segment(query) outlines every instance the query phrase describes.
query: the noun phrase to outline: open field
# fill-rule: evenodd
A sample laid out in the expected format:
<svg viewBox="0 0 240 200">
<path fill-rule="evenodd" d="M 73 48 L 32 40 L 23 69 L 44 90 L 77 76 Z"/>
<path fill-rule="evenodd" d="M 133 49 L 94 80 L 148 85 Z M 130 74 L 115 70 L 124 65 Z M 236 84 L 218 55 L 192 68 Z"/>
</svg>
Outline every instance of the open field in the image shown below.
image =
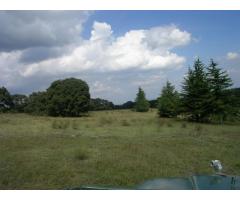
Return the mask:
<svg viewBox="0 0 240 200">
<path fill-rule="evenodd" d="M 163 177 L 188 176 L 192 174 L 209 174 L 214 173 L 209 165 L 210 160 L 217 159 L 221 160 L 227 173 L 240 175 L 240 125 L 219 125 L 199 124 L 171 119 L 158 119 L 156 111 L 138 113 L 127 110 L 120 111 L 107 111 L 91 112 L 89 117 L 75 118 L 63 118 L 41 117 L 19 114 L 0 114 L 0 189 L 61 189 L 83 185 L 89 185 L 130 187 L 149 179 Z"/>
</svg>

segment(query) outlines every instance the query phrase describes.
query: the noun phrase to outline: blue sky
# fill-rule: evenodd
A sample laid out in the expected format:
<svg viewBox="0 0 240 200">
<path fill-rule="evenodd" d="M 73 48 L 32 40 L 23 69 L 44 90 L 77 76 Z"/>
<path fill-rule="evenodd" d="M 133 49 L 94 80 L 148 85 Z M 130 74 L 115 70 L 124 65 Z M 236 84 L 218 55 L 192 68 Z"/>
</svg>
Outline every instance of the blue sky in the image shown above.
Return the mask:
<svg viewBox="0 0 240 200">
<path fill-rule="evenodd" d="M 143 87 L 149 99 L 154 99 L 159 95 L 162 87 L 168 79 L 180 90 L 183 77 L 188 67 L 192 65 L 195 58 L 199 57 L 207 64 L 211 58 L 217 61 L 221 67 L 228 71 L 236 87 L 240 87 L 240 19 L 240 11 L 93 11 L 88 12 L 78 11 L 30 11 L 7 11 L 0 11 L 0 24 L 2 28 L 0 32 L 0 85 L 4 85 L 13 93 L 23 93 L 28 94 L 34 91 L 45 90 L 53 80 L 73 76 L 87 81 L 90 86 L 91 97 L 107 98 L 117 104 L 134 99 L 139 86 Z"/>
</svg>

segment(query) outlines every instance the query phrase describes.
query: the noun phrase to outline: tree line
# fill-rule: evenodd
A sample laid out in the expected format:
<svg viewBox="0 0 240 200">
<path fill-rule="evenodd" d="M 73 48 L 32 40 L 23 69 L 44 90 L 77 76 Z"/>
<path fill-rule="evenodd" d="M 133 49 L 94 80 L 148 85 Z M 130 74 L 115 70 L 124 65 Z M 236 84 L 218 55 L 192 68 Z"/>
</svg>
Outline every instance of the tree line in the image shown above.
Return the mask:
<svg viewBox="0 0 240 200">
<path fill-rule="evenodd" d="M 180 116 L 193 121 L 204 122 L 215 120 L 222 122 L 230 116 L 239 117 L 240 109 L 240 89 L 231 89 L 232 81 L 226 71 L 223 71 L 212 59 L 207 67 L 198 58 L 194 63 L 193 67 L 189 68 L 188 72 L 184 78 L 181 91 L 179 93 L 172 84 L 168 80 L 162 89 L 161 94 L 156 100 L 147 101 L 143 88 L 139 87 L 135 101 L 129 101 L 121 105 L 115 105 L 110 101 L 98 98 L 94 99 L 90 99 L 89 87 L 86 82 L 75 78 L 70 78 L 63 80 L 58 80 L 53 82 L 46 91 L 38 92 L 34 92 L 28 96 L 20 94 L 11 95 L 5 87 L 0 88 L 0 112 L 24 112 L 38 115 L 61 116 L 79 116 L 83 115 L 90 110 L 131 109 L 138 112 L 147 112 L 151 108 L 157 108 L 160 117 L 175 117 Z"/>
</svg>

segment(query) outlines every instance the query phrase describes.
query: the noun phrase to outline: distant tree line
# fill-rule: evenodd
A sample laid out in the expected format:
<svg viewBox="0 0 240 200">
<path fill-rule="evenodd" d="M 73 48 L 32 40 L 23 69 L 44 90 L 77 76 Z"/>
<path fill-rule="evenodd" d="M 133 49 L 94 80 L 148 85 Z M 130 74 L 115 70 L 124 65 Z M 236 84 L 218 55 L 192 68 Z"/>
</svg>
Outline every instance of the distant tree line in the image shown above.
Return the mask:
<svg viewBox="0 0 240 200">
<path fill-rule="evenodd" d="M 58 80 L 53 82 L 46 91 L 38 92 L 34 92 L 28 96 L 21 94 L 17 94 L 11 95 L 5 87 L 0 87 L 0 112 L 24 112 L 38 115 L 61 116 L 79 116 L 83 115 L 90 110 L 91 111 L 119 109 L 130 109 L 139 112 L 147 112 L 151 108 L 157 108 L 160 117 L 175 117 L 180 116 L 187 119 L 198 122 L 217 121 L 222 122 L 228 118 L 236 119 L 240 117 L 240 88 L 231 88 L 232 82 L 226 71 L 223 71 L 212 59 L 207 67 L 198 58 L 194 63 L 193 67 L 189 69 L 183 81 L 181 90 L 179 93 L 172 84 L 168 80 L 162 89 L 161 94 L 157 99 L 151 100 L 147 100 L 144 90 L 139 86 L 135 101 L 128 101 L 120 105 L 115 105 L 111 102 L 107 100 L 98 98 L 90 99 L 89 87 L 86 82 L 75 78 L 70 78 L 63 80 Z"/>
</svg>

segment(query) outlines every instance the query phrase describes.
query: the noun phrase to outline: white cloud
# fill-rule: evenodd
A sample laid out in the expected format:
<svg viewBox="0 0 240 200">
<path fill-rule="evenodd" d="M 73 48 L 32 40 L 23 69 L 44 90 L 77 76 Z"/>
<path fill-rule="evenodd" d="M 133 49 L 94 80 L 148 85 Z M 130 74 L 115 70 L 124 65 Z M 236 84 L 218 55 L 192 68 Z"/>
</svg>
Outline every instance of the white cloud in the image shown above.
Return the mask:
<svg viewBox="0 0 240 200">
<path fill-rule="evenodd" d="M 102 83 L 99 81 L 95 81 L 92 86 L 91 88 L 91 92 L 95 93 L 99 93 L 109 91 L 113 90 L 112 89 L 111 87 L 107 85 Z"/>
<path fill-rule="evenodd" d="M 48 58 L 41 61 L 37 60 L 29 63 L 20 62 L 25 50 L 19 50 L 6 53 L 0 53 L 0 69 L 1 77 L 0 84 L 15 89 L 17 84 L 19 88 L 22 83 L 26 87 L 29 82 L 29 88 L 35 86 L 31 83 L 35 81 L 40 87 L 46 83 L 45 79 L 49 81 L 61 77 L 61 78 L 70 76 L 81 77 L 85 73 L 111 72 L 112 73 L 130 69 L 135 70 L 166 69 L 172 68 L 175 69 L 180 67 L 185 63 L 185 58 L 173 52 L 174 48 L 187 45 L 191 42 L 191 36 L 189 32 L 184 31 L 173 25 L 160 27 L 155 27 L 150 29 L 130 30 L 123 35 L 116 37 L 110 25 L 104 22 L 94 22 L 92 29 L 90 38 L 83 40 L 75 46 L 64 45 L 63 48 L 68 49 L 65 53 L 54 58 Z M 92 93 L 98 93 L 105 92 L 112 90 L 117 91 L 116 86 L 113 88 L 108 84 L 97 82 L 92 86 Z M 139 79 L 140 82 L 134 84 L 148 85 L 157 80 L 153 76 L 150 82 L 139 83 L 144 79 Z"/>
<path fill-rule="evenodd" d="M 227 55 L 227 59 L 230 60 L 234 60 L 238 58 L 239 56 L 239 54 L 235 52 L 228 52 Z"/>
<path fill-rule="evenodd" d="M 134 80 L 132 83 L 133 85 L 142 87 L 143 86 L 151 86 L 155 83 L 161 80 L 165 79 L 166 76 L 163 74 L 159 74 L 161 75 L 153 75 L 149 76 L 146 80 L 146 76 L 144 79 L 144 77 L 140 80 Z"/>
<path fill-rule="evenodd" d="M 191 40 L 191 34 L 185 31 L 182 31 L 175 26 L 171 25 L 170 26 L 158 27 L 146 30 L 131 30 L 124 35 L 119 37 L 113 37 L 113 32 L 110 25 L 106 23 L 94 22 L 90 39 L 84 41 L 70 53 L 59 58 L 55 58 L 32 64 L 26 65 L 25 69 L 20 72 L 25 77 L 26 77 L 41 73 L 53 74 L 74 73 L 88 70 L 101 71 L 116 71 L 130 69 L 139 69 L 144 70 L 151 69 L 176 68 L 182 66 L 185 61 L 185 58 L 176 54 L 171 51 L 174 47 L 183 46 L 189 44 Z"/>
</svg>

